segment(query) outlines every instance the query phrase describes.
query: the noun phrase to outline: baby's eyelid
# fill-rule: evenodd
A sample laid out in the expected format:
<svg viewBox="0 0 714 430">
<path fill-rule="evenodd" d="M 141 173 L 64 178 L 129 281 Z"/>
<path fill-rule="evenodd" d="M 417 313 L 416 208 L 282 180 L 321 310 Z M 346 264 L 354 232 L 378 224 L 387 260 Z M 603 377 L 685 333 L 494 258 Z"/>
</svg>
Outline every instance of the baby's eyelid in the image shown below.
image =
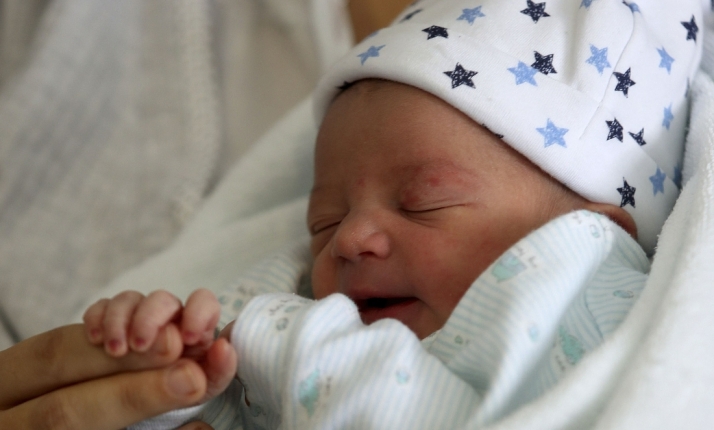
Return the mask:
<svg viewBox="0 0 714 430">
<path fill-rule="evenodd" d="M 310 226 L 309 230 L 310 230 L 311 235 L 316 235 L 321 233 L 333 227 L 335 227 L 340 224 L 341 220 L 337 220 L 339 221 L 328 222 L 324 223 L 318 222 Z"/>
</svg>

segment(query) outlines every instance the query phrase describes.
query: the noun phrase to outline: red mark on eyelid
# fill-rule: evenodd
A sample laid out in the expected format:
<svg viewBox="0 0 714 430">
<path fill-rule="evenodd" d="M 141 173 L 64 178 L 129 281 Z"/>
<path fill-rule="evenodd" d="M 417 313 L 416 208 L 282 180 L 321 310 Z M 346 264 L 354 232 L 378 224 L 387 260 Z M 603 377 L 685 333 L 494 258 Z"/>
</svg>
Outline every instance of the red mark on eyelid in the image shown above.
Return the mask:
<svg viewBox="0 0 714 430">
<path fill-rule="evenodd" d="M 407 183 L 403 190 L 402 201 L 403 205 L 417 205 L 427 200 L 448 200 L 456 197 L 467 190 L 474 189 L 474 174 L 451 164 L 446 165 L 428 166 L 416 168 L 411 178 Z"/>
</svg>

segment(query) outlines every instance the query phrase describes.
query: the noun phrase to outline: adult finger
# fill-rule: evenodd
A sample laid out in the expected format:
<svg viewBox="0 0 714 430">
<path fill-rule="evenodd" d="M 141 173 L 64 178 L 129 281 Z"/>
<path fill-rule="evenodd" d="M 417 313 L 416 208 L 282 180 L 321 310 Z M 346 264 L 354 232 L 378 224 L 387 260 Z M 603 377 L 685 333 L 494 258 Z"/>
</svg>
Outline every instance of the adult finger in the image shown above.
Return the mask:
<svg viewBox="0 0 714 430">
<path fill-rule="evenodd" d="M 154 340 L 159 329 L 171 321 L 182 308 L 181 301 L 172 294 L 164 290 L 160 290 L 150 293 L 144 301 L 138 306 L 132 320 L 130 329 L 129 342 L 133 351 L 144 351 L 148 349 Z"/>
<path fill-rule="evenodd" d="M 145 298 L 143 294 L 135 291 L 124 291 L 111 299 L 106 309 L 102 323 L 105 351 L 110 355 L 116 357 L 120 357 L 128 352 L 127 335 L 131 319 L 138 304 Z"/>
<path fill-rule="evenodd" d="M 202 402 L 208 400 L 218 395 L 226 389 L 236 374 L 237 366 L 237 353 L 226 339 L 221 338 L 214 342 L 207 352 L 205 358 L 201 364 L 207 379 L 207 384 L 206 395 Z"/>
<path fill-rule="evenodd" d="M 68 385 L 125 371 L 140 370 L 165 366 L 175 361 L 181 355 L 183 346 L 178 328 L 174 325 L 164 327 L 151 350 L 142 354 L 131 353 L 118 359 L 107 356 L 101 347 L 92 345 L 87 341 L 83 324 L 76 324 L 58 328 L 35 336 L 0 352 L 0 410 L 4 409 Z"/>
<path fill-rule="evenodd" d="M 39 428 L 116 430 L 168 411 L 193 405 L 204 396 L 206 385 L 205 375 L 197 363 L 183 358 L 168 368 L 128 373 L 124 373 L 67 387 L 21 404 L 13 408 L 0 413 L 0 420 L 9 428 Z"/>
</svg>

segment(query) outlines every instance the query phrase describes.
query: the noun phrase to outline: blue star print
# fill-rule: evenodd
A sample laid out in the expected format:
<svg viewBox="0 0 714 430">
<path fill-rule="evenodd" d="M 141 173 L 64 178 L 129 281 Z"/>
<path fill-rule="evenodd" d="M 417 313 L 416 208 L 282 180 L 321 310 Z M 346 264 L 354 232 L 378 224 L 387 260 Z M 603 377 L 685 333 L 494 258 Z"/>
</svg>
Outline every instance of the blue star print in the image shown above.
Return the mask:
<svg viewBox="0 0 714 430">
<path fill-rule="evenodd" d="M 591 45 L 590 48 L 592 55 L 586 62 L 596 67 L 599 73 L 602 74 L 605 69 L 612 67 L 607 58 L 608 48 L 599 49 L 593 45 Z"/>
<path fill-rule="evenodd" d="M 685 28 L 687 31 L 687 36 L 686 40 L 692 40 L 696 43 L 697 34 L 699 30 L 699 29 L 695 21 L 695 17 L 693 15 L 691 19 L 689 22 L 681 22 L 681 23 Z"/>
<path fill-rule="evenodd" d="M 624 4 L 629 7 L 632 13 L 641 12 L 638 5 L 635 3 L 628 3 L 627 1 L 623 1 L 623 5 Z"/>
<path fill-rule="evenodd" d="M 563 137 L 570 129 L 564 128 L 560 128 L 555 125 L 549 118 L 547 124 L 545 128 L 539 128 L 535 129 L 544 137 L 545 148 L 555 144 L 566 147 L 566 143 Z"/>
<path fill-rule="evenodd" d="M 379 57 L 380 53 L 380 50 L 386 46 L 387 45 L 382 45 L 377 47 L 375 46 L 370 46 L 370 48 L 366 51 L 356 56 L 360 57 L 362 66 L 370 57 Z"/>
<path fill-rule="evenodd" d="M 546 2 L 540 3 L 535 3 L 531 0 L 527 0 L 527 8 L 520 11 L 522 13 L 531 17 L 534 23 L 538 23 L 539 19 L 543 17 L 549 17 L 550 15 L 545 12 Z"/>
<path fill-rule="evenodd" d="M 585 7 L 587 10 L 590 7 L 594 0 L 582 0 L 580 8 L 581 7 Z"/>
<path fill-rule="evenodd" d="M 520 85 L 527 82 L 532 85 L 537 86 L 537 84 L 534 77 L 538 70 L 524 63 L 519 61 L 517 67 L 507 69 L 516 76 L 516 84 Z"/>
<path fill-rule="evenodd" d="M 462 9 L 462 15 L 456 20 L 466 20 L 472 26 L 477 17 L 486 17 L 481 11 L 482 6 L 478 6 L 478 7 L 470 9 Z"/>
<path fill-rule="evenodd" d="M 670 56 L 667 52 L 664 48 L 657 49 L 657 50 L 661 58 L 661 61 L 659 65 L 660 68 L 666 68 L 669 74 L 671 71 L 672 63 L 674 62 L 674 58 Z"/>
<path fill-rule="evenodd" d="M 636 191 L 636 188 L 629 185 L 623 177 L 623 183 L 624 181 L 623 187 L 617 189 L 618 193 L 622 196 L 620 207 L 623 207 L 629 204 L 635 209 L 635 200 L 634 196 Z"/>
<path fill-rule="evenodd" d="M 654 175 L 649 177 L 650 180 L 653 185 L 653 192 L 656 197 L 658 192 L 664 194 L 664 181 L 666 176 L 657 166 L 657 170 Z"/>
<path fill-rule="evenodd" d="M 664 108 L 664 118 L 662 124 L 665 127 L 669 130 L 671 125 L 671 123 L 674 118 L 674 116 L 672 112 L 672 104 L 669 105 L 671 106 Z"/>
</svg>

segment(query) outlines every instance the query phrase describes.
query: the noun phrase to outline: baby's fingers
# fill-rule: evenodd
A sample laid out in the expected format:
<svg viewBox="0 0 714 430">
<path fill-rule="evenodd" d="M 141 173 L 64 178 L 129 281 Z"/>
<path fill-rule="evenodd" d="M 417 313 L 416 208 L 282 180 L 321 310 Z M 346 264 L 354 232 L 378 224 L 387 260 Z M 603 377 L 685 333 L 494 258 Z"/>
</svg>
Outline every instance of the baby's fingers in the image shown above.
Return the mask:
<svg viewBox="0 0 714 430">
<path fill-rule="evenodd" d="M 189 297 L 186 303 L 181 322 L 181 332 L 184 343 L 189 346 L 208 346 L 213 340 L 214 336 L 214 332 L 220 316 L 220 305 L 214 294 L 210 291 L 206 289 L 200 289 L 193 292 Z"/>
<path fill-rule="evenodd" d="M 131 319 L 137 307 L 144 297 L 141 293 L 134 291 L 125 291 L 112 298 L 107 305 L 103 320 L 104 342 L 105 349 L 108 354 L 115 357 L 123 356 L 128 350 L 126 339 Z"/>
<path fill-rule="evenodd" d="M 94 345 L 98 345 L 102 343 L 104 339 L 103 332 L 103 323 L 104 317 L 109 301 L 108 299 L 101 299 L 86 310 L 83 316 L 84 326 L 90 343 Z"/>
<path fill-rule="evenodd" d="M 154 341 L 160 328 L 173 320 L 182 307 L 180 300 L 169 292 L 162 290 L 158 290 L 153 292 L 140 304 L 135 313 L 131 323 L 130 336 L 129 342 L 132 350 L 139 352 L 147 351 Z"/>
</svg>

